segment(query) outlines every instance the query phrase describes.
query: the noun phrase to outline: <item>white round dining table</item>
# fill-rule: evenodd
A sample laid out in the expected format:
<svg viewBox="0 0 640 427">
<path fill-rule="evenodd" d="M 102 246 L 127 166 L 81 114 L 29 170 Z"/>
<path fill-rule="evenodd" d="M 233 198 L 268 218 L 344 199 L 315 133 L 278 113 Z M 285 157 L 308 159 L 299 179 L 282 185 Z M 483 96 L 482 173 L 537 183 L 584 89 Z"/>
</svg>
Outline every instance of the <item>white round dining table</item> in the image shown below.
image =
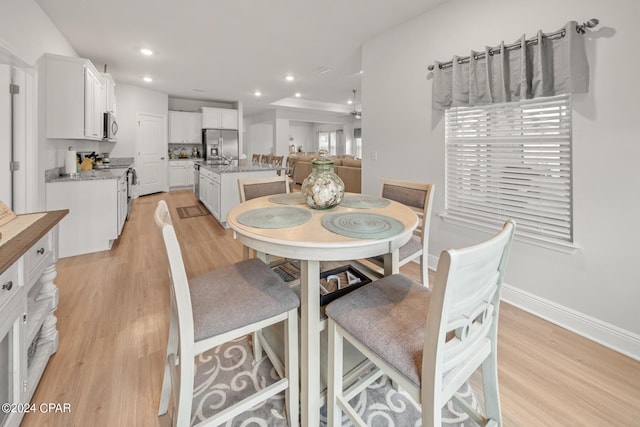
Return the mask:
<svg viewBox="0 0 640 427">
<path fill-rule="evenodd" d="M 320 414 L 320 269 L 320 261 L 346 261 L 384 255 L 384 275 L 399 273 L 398 255 L 400 247 L 409 241 L 418 223 L 418 217 L 411 208 L 391 200 L 386 207 L 361 209 L 341 206 L 326 210 L 317 210 L 301 204 L 290 206 L 307 210 L 311 213 L 310 219 L 302 224 L 283 228 L 267 228 L 245 225 L 240 217 L 244 213 L 258 209 L 282 207 L 282 204 L 274 203 L 269 200 L 270 196 L 265 196 L 241 203 L 230 210 L 227 217 L 227 223 L 234 233 L 234 237 L 246 246 L 255 250 L 258 257 L 265 260 L 266 254 L 300 261 L 301 335 L 300 372 L 301 384 L 301 421 L 303 426 L 318 426 Z M 400 221 L 404 227 L 393 234 L 382 238 L 368 238 L 350 237 L 330 231 L 321 222 L 325 215 L 351 212 L 382 215 Z"/>
</svg>

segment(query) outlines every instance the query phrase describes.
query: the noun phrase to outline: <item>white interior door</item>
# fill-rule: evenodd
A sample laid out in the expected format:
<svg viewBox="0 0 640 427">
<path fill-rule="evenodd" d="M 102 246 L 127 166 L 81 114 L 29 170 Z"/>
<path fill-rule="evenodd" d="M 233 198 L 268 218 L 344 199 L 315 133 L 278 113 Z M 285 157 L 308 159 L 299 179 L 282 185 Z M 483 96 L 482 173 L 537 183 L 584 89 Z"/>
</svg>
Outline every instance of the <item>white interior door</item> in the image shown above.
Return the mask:
<svg viewBox="0 0 640 427">
<path fill-rule="evenodd" d="M 137 151 L 137 157 L 136 166 L 138 181 L 138 195 L 144 195 L 166 191 L 167 154 L 166 117 L 137 113 L 137 133 L 136 137 Z"/>
<path fill-rule="evenodd" d="M 12 202 L 12 173 L 10 167 L 10 163 L 12 160 L 12 148 L 11 133 L 12 125 L 11 102 L 11 95 L 9 89 L 11 82 L 11 70 L 9 66 L 5 64 L 0 64 L 0 160 L 0 200 L 6 204 L 9 208 L 13 209 Z"/>
</svg>

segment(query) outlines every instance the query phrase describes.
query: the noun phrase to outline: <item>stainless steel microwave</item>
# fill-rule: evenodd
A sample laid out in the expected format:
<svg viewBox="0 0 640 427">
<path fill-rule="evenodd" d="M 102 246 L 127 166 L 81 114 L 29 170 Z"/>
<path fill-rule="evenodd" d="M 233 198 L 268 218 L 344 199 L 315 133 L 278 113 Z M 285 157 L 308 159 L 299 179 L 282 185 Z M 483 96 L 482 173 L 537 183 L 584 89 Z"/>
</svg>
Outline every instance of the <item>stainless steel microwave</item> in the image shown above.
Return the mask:
<svg viewBox="0 0 640 427">
<path fill-rule="evenodd" d="M 115 114 L 112 112 L 104 112 L 104 127 L 103 140 L 112 141 L 116 141 L 118 129 L 118 123 L 117 125 Z"/>
</svg>

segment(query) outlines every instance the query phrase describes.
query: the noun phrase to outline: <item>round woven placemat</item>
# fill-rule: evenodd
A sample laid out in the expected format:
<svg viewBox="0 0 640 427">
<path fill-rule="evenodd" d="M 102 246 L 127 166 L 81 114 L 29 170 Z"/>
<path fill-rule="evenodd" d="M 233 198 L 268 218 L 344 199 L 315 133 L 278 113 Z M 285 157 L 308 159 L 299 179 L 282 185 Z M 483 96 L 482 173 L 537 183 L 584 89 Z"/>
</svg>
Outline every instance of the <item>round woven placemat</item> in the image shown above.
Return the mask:
<svg viewBox="0 0 640 427">
<path fill-rule="evenodd" d="M 357 238 L 376 239 L 388 238 L 397 234 L 404 229 L 404 224 L 398 220 L 387 216 L 377 214 L 352 212 L 350 213 L 338 213 L 325 215 L 322 219 L 322 225 L 327 229 L 333 232 L 344 236 Z"/>
<path fill-rule="evenodd" d="M 351 208 L 367 209 L 368 208 L 383 208 L 388 206 L 391 202 L 388 200 L 380 197 L 367 195 L 346 195 L 341 202 L 340 206 Z"/>
<path fill-rule="evenodd" d="M 237 218 L 238 222 L 244 225 L 259 228 L 267 228 L 272 229 L 292 227 L 303 224 L 310 220 L 312 216 L 310 210 L 294 207 L 269 207 L 250 210 L 242 213 Z"/>
<path fill-rule="evenodd" d="M 296 193 L 285 193 L 273 195 L 268 198 L 269 201 L 273 203 L 287 205 L 302 205 L 306 204 L 306 200 L 302 193 Z"/>
</svg>

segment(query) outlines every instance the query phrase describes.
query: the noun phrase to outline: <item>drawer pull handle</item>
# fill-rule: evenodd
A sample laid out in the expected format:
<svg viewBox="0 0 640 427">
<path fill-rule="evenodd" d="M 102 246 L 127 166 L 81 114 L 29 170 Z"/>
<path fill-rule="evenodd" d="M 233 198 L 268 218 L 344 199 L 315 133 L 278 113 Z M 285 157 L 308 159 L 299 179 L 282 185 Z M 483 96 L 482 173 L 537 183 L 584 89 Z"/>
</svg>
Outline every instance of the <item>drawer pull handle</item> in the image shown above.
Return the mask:
<svg viewBox="0 0 640 427">
<path fill-rule="evenodd" d="M 14 282 L 10 281 L 8 282 L 2 286 L 2 289 L 5 290 L 10 291 L 12 289 L 13 283 Z"/>
<path fill-rule="evenodd" d="M 45 250 L 44 248 L 41 248 L 37 250 L 37 254 L 41 254 L 40 255 L 44 254 Z"/>
</svg>

